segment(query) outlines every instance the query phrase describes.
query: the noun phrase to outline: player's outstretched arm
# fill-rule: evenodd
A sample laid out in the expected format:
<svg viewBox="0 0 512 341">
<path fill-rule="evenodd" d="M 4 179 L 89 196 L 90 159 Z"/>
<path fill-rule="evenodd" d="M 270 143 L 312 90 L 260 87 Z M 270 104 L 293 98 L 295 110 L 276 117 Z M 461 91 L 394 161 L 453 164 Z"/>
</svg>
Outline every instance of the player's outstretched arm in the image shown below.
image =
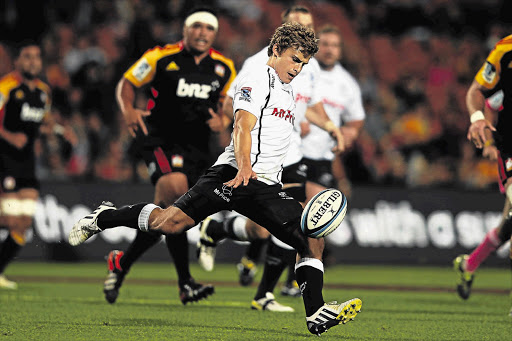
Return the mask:
<svg viewBox="0 0 512 341">
<path fill-rule="evenodd" d="M 257 120 L 256 116 L 253 115 L 247 111 L 243 110 L 238 110 L 236 114 L 233 133 L 233 140 L 236 162 L 237 160 L 238 171 L 235 178 L 225 183 L 226 186 L 236 188 L 242 184 L 247 187 L 250 179 L 256 179 L 257 177 L 256 173 L 252 170 L 251 159 L 251 149 L 252 143 L 251 132 L 256 124 Z"/>
<path fill-rule="evenodd" d="M 306 115 L 306 119 L 310 122 L 330 133 L 333 138 L 336 139 L 337 145 L 333 148 L 333 152 L 337 154 L 342 153 L 345 149 L 345 143 L 344 138 L 339 128 L 331 121 L 324 108 L 322 103 L 319 102 L 307 108 Z"/>
<path fill-rule="evenodd" d="M 147 110 L 143 110 L 134 108 L 133 106 L 135 99 L 135 92 L 134 87 L 124 76 L 119 82 L 116 88 L 116 99 L 132 137 L 135 137 L 139 127 L 145 135 L 148 135 L 148 131 L 143 119 L 143 117 L 149 116 L 151 112 Z"/>
<path fill-rule="evenodd" d="M 484 89 L 477 81 L 473 81 L 466 95 L 466 103 L 470 117 L 471 124 L 468 130 L 467 139 L 474 143 L 477 148 L 483 148 L 487 139 L 486 132 L 486 128 L 494 131 L 496 130 L 490 121 L 486 119 L 482 111 L 485 105 L 485 98 L 483 94 Z"/>
</svg>

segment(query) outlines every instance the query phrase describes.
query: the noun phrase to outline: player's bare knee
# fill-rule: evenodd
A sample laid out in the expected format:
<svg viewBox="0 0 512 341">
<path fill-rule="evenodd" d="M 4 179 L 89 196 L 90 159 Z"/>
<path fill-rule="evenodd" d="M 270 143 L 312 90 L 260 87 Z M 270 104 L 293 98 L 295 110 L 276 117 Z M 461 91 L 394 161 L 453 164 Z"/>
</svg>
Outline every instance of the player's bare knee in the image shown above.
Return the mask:
<svg viewBox="0 0 512 341">
<path fill-rule="evenodd" d="M 194 225 L 194 221 L 179 209 L 173 206 L 168 207 L 170 208 L 164 209 L 158 208 L 153 211 L 150 216 L 149 222 L 151 230 L 159 232 L 165 234 L 177 234 L 182 232 Z"/>
</svg>

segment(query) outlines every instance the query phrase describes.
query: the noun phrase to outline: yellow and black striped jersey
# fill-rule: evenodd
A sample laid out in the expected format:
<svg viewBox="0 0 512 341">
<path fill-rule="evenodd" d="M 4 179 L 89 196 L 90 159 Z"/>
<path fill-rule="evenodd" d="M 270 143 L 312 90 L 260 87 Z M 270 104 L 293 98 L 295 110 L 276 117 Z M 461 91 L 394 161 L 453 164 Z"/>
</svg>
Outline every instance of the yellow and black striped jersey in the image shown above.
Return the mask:
<svg viewBox="0 0 512 341">
<path fill-rule="evenodd" d="M 485 62 L 475 77 L 475 81 L 485 88 L 484 95 L 488 97 L 502 89 L 504 95 L 503 102 L 503 109 L 498 115 L 498 121 L 496 125 L 497 133 L 495 137 L 497 147 L 502 151 L 512 152 L 512 135 L 508 132 L 512 127 L 512 36 L 511 34 L 498 42 L 488 56 Z"/>
<path fill-rule="evenodd" d="M 32 91 L 24 82 L 21 75 L 17 71 L 13 71 L 0 79 L 0 129 L 4 129 L 10 132 L 20 132 L 26 134 L 28 138 L 28 142 L 21 152 L 22 152 L 31 153 L 33 149 L 33 142 L 38 135 L 40 126 L 45 116 L 49 111 L 51 102 L 50 97 L 50 88 L 43 82 L 39 80 L 35 80 L 36 86 Z M 0 138 L 0 149 L 6 153 L 11 152 L 16 153 L 20 152 L 13 146 L 4 140 Z"/>
<path fill-rule="evenodd" d="M 194 57 L 184 46 L 183 42 L 162 47 L 158 46 L 144 53 L 142 57 L 124 73 L 124 77 L 137 87 L 150 86 L 152 98 L 154 105 L 151 109 L 151 114 L 146 120 L 150 137 L 145 139 L 145 144 L 172 145 L 179 144 L 190 145 L 205 151 L 209 150 L 208 146 L 210 134 L 210 129 L 206 122 L 211 116 L 208 111 L 209 107 L 218 113 L 217 104 L 224 97 L 236 74 L 233 62 L 214 49 L 210 49 L 209 54 L 196 65 Z"/>
</svg>

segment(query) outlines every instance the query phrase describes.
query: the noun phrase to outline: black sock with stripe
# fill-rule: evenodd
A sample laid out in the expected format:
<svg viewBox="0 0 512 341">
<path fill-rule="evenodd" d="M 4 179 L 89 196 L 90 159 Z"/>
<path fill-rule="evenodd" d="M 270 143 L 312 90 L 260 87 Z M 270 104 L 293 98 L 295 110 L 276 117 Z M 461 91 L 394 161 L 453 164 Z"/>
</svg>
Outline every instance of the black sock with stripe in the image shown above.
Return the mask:
<svg viewBox="0 0 512 341">
<path fill-rule="evenodd" d="M 318 309 L 324 305 L 324 301 L 322 293 L 323 283 L 323 264 L 319 259 L 307 258 L 305 259 L 301 259 L 297 265 L 295 272 L 297 281 L 302 294 L 307 318 L 312 315 L 318 310 Z"/>
<path fill-rule="evenodd" d="M 124 206 L 115 210 L 106 210 L 102 212 L 98 215 L 97 223 L 99 228 L 103 230 L 120 226 L 126 226 L 135 229 L 139 229 L 139 222 L 138 222 L 140 213 L 142 210 L 148 203 L 141 203 L 137 204 Z"/>
</svg>

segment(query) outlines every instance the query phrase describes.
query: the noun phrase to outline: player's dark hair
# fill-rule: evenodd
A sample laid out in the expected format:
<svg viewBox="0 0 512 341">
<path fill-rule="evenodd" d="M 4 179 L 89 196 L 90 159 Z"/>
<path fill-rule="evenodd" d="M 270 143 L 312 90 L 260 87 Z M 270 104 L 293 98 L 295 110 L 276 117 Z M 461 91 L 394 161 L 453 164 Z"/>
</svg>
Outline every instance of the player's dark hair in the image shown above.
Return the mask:
<svg viewBox="0 0 512 341">
<path fill-rule="evenodd" d="M 316 39 L 315 34 L 313 30 L 297 23 L 293 22 L 291 23 L 285 23 L 278 27 L 271 39 L 267 52 L 270 57 L 272 54 L 273 45 L 277 45 L 278 52 L 281 53 L 291 47 L 295 48 L 302 52 L 305 57 L 313 56 L 318 50 L 318 39 Z"/>
<path fill-rule="evenodd" d="M 31 46 L 35 46 L 40 47 L 40 45 L 34 40 L 28 39 L 24 39 L 16 44 L 15 47 L 15 58 L 18 58 L 20 55 L 22 50 L 27 47 Z"/>
<path fill-rule="evenodd" d="M 309 9 L 307 7 L 299 5 L 295 5 L 288 8 L 284 11 L 283 11 L 281 15 L 282 23 L 284 23 L 288 22 L 290 14 L 294 13 L 298 13 L 309 14 L 311 13 Z"/>
<path fill-rule="evenodd" d="M 203 11 L 208 12 L 212 14 L 217 17 L 218 16 L 216 11 L 213 8 L 205 6 L 201 6 L 199 7 L 195 7 L 193 8 L 186 14 L 185 19 L 189 16 L 197 12 L 201 12 Z"/>
</svg>

